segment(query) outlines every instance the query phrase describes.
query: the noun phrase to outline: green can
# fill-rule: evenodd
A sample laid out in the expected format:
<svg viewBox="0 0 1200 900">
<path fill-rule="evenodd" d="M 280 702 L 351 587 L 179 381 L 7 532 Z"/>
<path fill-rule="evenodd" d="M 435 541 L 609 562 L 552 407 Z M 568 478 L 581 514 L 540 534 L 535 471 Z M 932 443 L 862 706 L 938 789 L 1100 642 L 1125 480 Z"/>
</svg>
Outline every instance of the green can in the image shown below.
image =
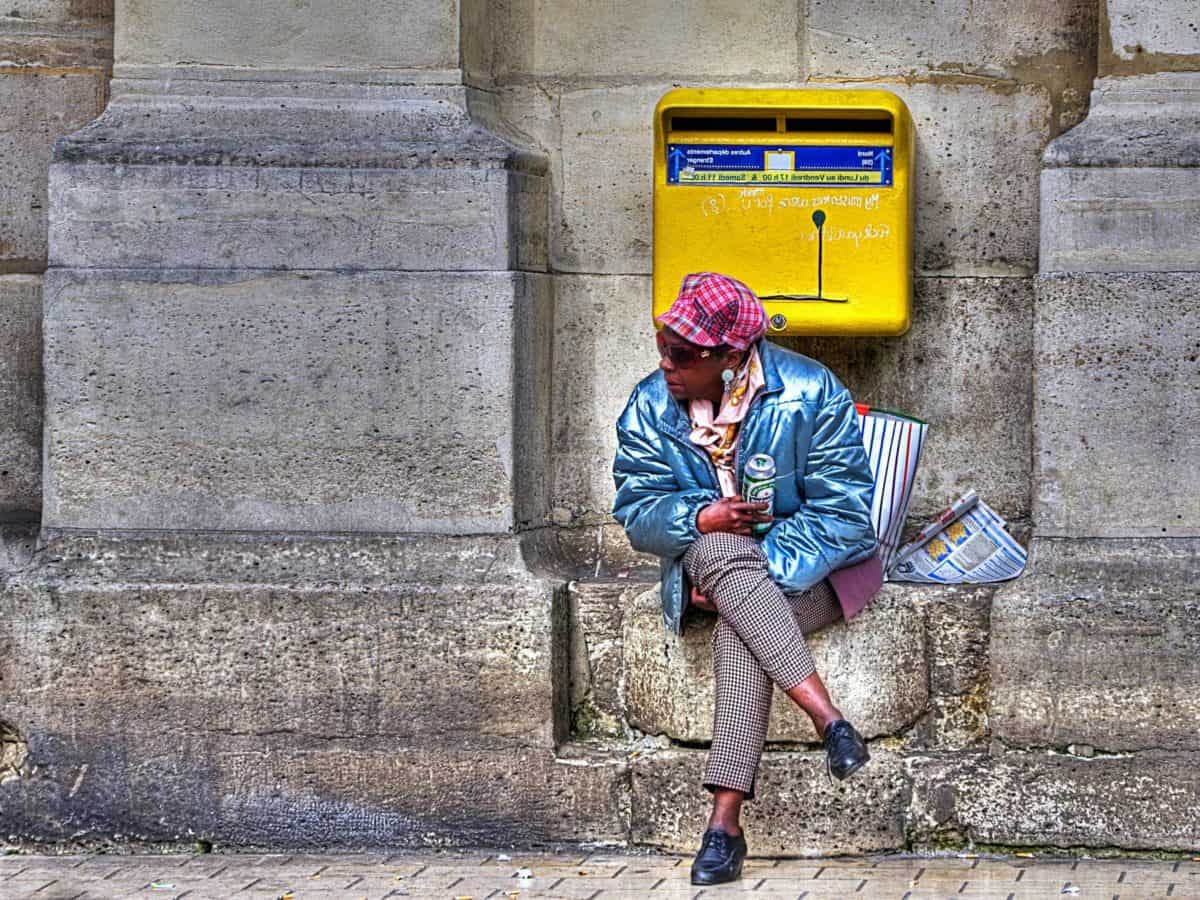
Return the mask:
<svg viewBox="0 0 1200 900">
<path fill-rule="evenodd" d="M 773 515 L 774 506 L 776 466 L 772 457 L 767 454 L 755 454 L 748 460 L 744 470 L 742 497 L 745 502 L 768 502 L 767 512 Z M 765 535 L 772 527 L 773 522 L 753 524 L 751 532 L 757 536 Z"/>
</svg>

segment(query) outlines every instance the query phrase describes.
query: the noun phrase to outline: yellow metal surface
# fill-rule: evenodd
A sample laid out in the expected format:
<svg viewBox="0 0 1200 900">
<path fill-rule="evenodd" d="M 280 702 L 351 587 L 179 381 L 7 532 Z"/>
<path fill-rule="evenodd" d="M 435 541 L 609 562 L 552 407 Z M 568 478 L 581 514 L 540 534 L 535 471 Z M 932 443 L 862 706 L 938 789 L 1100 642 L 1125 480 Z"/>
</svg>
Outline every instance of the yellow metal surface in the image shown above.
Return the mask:
<svg viewBox="0 0 1200 900">
<path fill-rule="evenodd" d="M 653 295 L 653 315 L 658 316 L 670 306 L 686 273 L 712 270 L 739 278 L 763 298 L 774 335 L 900 335 L 910 327 L 913 232 L 913 127 L 907 107 L 896 95 L 884 90 L 766 89 L 678 89 L 662 97 L 655 112 Z"/>
</svg>

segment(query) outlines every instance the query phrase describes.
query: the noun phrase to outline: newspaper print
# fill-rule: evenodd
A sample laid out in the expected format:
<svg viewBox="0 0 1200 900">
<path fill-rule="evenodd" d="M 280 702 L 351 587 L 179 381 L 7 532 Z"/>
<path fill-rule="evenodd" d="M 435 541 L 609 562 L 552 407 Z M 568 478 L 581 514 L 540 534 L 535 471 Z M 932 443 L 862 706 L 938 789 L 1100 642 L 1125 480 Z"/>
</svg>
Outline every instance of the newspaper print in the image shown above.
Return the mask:
<svg viewBox="0 0 1200 900">
<path fill-rule="evenodd" d="M 1027 553 L 1005 530 L 1005 521 L 981 500 L 977 500 L 963 515 L 942 528 L 920 547 L 898 559 L 888 579 L 894 581 L 947 584 L 988 583 L 1008 580 L 1020 575 L 1025 568 Z"/>
</svg>

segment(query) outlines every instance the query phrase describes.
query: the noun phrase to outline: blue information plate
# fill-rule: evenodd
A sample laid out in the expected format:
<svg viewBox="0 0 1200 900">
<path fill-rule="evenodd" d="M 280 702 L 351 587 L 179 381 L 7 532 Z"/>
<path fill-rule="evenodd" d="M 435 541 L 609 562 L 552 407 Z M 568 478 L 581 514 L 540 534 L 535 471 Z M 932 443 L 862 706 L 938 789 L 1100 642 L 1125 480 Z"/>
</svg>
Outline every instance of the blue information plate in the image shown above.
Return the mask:
<svg viewBox="0 0 1200 900">
<path fill-rule="evenodd" d="M 674 185 L 719 185 L 885 187 L 892 185 L 892 149 L 888 147 L 863 147 L 798 145 L 786 146 L 715 144 L 669 144 L 667 155 L 667 183 Z"/>
</svg>

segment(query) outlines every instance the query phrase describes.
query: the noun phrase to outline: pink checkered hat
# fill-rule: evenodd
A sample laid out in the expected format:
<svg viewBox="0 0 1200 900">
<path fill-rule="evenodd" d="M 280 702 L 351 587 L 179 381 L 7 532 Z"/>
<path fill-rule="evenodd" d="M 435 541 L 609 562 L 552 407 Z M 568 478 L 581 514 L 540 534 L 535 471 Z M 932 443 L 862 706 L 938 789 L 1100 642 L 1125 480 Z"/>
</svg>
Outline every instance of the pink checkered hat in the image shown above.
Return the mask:
<svg viewBox="0 0 1200 900">
<path fill-rule="evenodd" d="M 655 320 L 694 344 L 707 347 L 723 344 L 743 351 L 765 334 L 767 323 L 766 312 L 761 302 L 751 289 L 740 281 L 718 273 L 702 272 L 687 275 L 683 280 L 679 294 L 668 310 Z"/>
</svg>

